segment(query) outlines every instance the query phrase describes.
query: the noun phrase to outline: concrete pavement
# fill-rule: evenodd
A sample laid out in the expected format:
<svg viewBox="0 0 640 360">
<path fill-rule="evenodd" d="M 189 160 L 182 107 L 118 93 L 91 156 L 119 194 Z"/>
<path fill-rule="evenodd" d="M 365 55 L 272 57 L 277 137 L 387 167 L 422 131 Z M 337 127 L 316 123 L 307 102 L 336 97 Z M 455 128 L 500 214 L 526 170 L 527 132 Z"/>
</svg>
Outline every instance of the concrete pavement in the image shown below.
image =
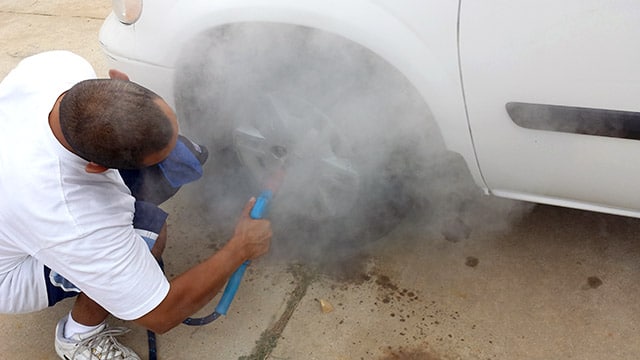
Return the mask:
<svg viewBox="0 0 640 360">
<path fill-rule="evenodd" d="M 543 206 L 527 206 L 523 204 L 471 195 L 466 220 L 471 230 L 469 238 L 450 241 L 426 214 L 415 214 L 379 241 L 362 247 L 362 252 L 346 261 L 331 262 L 323 267 L 293 264 L 271 255 L 251 265 L 227 317 L 204 327 L 181 326 L 158 338 L 160 359 L 320 359 L 435 360 L 456 359 L 637 359 L 640 355 L 640 343 L 637 339 L 640 322 L 639 288 L 640 270 L 639 220 Z M 22 58 L 48 49 L 69 49 L 89 59 L 101 78 L 108 72 L 96 37 L 103 18 L 110 12 L 110 3 L 73 0 L 25 1 L 0 0 L 0 76 L 4 77 Z M 229 224 L 240 209 L 231 208 L 227 214 L 207 212 L 207 204 L 198 201 L 201 183 L 186 188 L 166 205 L 170 213 L 170 241 L 165 255 L 168 277 L 177 275 L 210 254 L 229 236 Z M 0 315 L 0 354 L 6 359 L 57 359 L 53 347 L 53 333 L 57 320 L 69 311 L 70 300 L 42 312 L 22 315 Z M 133 324 L 125 324 L 133 329 L 122 341 L 146 358 L 146 332 Z M 322 312 L 320 299 L 332 305 L 332 312 Z M 451 167 L 460 165 L 452 159 Z M 116 318 L 109 321 L 121 325 Z"/>
</svg>

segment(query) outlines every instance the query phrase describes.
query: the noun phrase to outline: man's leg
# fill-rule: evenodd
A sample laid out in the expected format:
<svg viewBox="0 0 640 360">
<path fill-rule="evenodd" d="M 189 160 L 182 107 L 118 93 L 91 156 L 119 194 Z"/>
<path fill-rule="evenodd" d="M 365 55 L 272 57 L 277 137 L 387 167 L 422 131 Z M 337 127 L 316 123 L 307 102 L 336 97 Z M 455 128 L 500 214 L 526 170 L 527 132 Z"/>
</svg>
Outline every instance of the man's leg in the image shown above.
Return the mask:
<svg viewBox="0 0 640 360">
<path fill-rule="evenodd" d="M 53 306 L 58 302 L 69 297 L 76 297 L 73 307 L 69 314 L 61 319 L 56 326 L 55 341 L 55 349 L 61 359 L 88 360 L 98 358 L 117 360 L 141 360 L 134 352 L 118 342 L 114 337 L 126 333 L 128 329 L 113 327 L 108 327 L 105 320 L 108 315 L 107 311 L 83 293 L 63 277 L 44 266 L 44 274 L 49 306 Z"/>
<path fill-rule="evenodd" d="M 96 327 L 104 322 L 109 314 L 107 311 L 98 304 L 83 293 L 80 293 L 76 298 L 74 305 L 71 311 L 71 315 L 74 321 L 87 327 Z M 67 330 L 72 330 L 70 329 L 65 329 L 65 337 L 71 337 L 73 333 L 70 334 Z"/>
<path fill-rule="evenodd" d="M 152 254 L 158 262 L 161 262 L 162 256 L 166 246 L 167 238 L 167 225 L 165 221 L 155 242 L 150 250 Z"/>
</svg>

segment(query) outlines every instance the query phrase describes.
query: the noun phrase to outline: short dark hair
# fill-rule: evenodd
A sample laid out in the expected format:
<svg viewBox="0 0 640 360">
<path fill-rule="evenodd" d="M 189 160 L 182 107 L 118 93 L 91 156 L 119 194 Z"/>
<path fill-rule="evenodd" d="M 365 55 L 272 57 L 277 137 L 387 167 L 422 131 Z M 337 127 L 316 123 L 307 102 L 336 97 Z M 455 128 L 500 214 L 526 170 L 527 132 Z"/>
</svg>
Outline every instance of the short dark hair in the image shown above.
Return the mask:
<svg viewBox="0 0 640 360">
<path fill-rule="evenodd" d="M 156 102 L 160 97 L 150 90 L 130 81 L 110 79 L 94 79 L 83 81 L 73 86 L 63 97 L 60 104 L 59 116 L 62 133 L 76 154 L 88 161 L 110 168 L 121 169 L 132 169 L 144 167 L 143 161 L 147 156 L 165 149 L 172 139 L 174 131 L 171 121 Z"/>
</svg>

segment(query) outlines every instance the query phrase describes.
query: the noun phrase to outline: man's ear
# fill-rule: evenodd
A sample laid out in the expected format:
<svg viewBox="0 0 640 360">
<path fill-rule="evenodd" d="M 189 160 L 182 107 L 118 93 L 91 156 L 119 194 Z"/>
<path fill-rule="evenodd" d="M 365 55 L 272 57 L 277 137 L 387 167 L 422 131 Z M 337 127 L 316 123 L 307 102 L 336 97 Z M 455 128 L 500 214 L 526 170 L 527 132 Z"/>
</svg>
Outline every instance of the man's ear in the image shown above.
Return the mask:
<svg viewBox="0 0 640 360">
<path fill-rule="evenodd" d="M 93 162 L 90 162 L 86 165 L 85 170 L 88 173 L 100 173 L 104 172 L 108 170 L 108 168 L 101 165 L 99 165 Z"/>
<path fill-rule="evenodd" d="M 115 69 L 110 69 L 108 73 L 109 73 L 109 77 L 112 79 L 125 80 L 129 81 L 129 76 L 124 73 Z"/>
</svg>

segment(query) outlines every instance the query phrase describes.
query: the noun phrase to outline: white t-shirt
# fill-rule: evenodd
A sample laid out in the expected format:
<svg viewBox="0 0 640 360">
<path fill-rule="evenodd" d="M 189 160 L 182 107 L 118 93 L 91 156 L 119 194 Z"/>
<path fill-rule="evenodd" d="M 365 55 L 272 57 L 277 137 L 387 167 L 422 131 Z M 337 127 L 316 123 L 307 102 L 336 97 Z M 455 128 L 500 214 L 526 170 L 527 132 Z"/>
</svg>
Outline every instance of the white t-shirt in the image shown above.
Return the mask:
<svg viewBox="0 0 640 360">
<path fill-rule="evenodd" d="M 48 306 L 43 264 L 62 275 L 116 317 L 126 320 L 139 318 L 154 309 L 165 297 L 169 290 L 169 283 L 142 239 L 133 229 L 134 200 L 117 171 L 112 169 L 98 175 L 85 172 L 86 161 L 65 149 L 54 136 L 48 124 L 48 115 L 59 95 L 80 81 L 97 77 L 90 64 L 80 57 L 64 50 L 39 54 L 25 59 L 0 83 L 0 313 L 14 313 L 35 311 Z"/>
</svg>

